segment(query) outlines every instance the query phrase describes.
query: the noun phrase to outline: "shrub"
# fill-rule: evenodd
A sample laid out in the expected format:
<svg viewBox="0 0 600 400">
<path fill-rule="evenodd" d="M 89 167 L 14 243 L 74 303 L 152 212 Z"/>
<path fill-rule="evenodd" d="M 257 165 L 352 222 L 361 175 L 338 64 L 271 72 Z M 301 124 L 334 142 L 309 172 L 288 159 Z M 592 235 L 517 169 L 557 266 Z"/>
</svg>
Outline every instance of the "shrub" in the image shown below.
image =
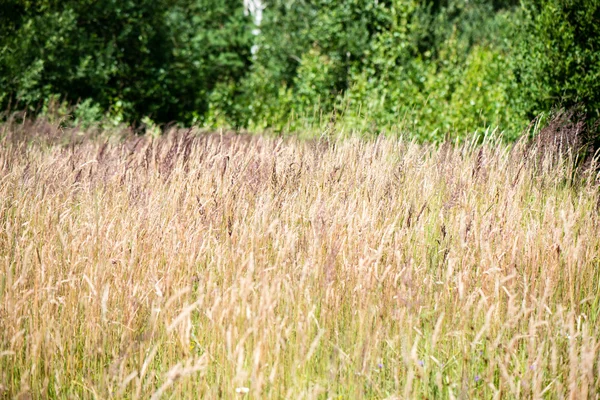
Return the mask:
<svg viewBox="0 0 600 400">
<path fill-rule="evenodd" d="M 65 101 L 73 103 L 90 98 L 105 110 L 115 106 L 122 109 L 125 121 L 139 121 L 145 115 L 159 122 L 177 121 L 191 123 L 195 115 L 203 115 L 207 112 L 210 92 L 221 82 L 241 79 L 250 64 L 251 33 L 247 28 L 251 23 L 249 17 L 243 16 L 243 3 L 230 0 L 144 0 L 140 1 L 90 0 L 42 1 L 8 0 L 0 17 L 0 107 L 29 108 L 33 110 L 43 101 L 53 95 L 60 95 Z"/>
<path fill-rule="evenodd" d="M 516 53 L 516 76 L 526 98 L 529 116 L 532 117 L 557 105 L 569 108 L 578 104 L 587 116 L 593 119 L 600 117 L 600 23 L 600 2 L 593 0 L 529 0 L 523 3 L 525 16 L 521 36 L 515 41 Z"/>
</svg>

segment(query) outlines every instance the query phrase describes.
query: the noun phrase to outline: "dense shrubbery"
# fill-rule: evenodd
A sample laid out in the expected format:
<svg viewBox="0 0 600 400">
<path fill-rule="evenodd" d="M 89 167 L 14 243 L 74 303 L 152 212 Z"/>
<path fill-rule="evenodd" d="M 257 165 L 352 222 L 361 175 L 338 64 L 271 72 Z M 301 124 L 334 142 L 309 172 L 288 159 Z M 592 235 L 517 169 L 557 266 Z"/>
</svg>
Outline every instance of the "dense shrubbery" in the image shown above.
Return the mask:
<svg viewBox="0 0 600 400">
<path fill-rule="evenodd" d="M 251 120 L 275 125 L 287 123 L 288 115 L 281 115 L 282 104 L 301 115 L 314 116 L 309 105 L 319 104 L 319 110 L 336 110 L 353 127 L 395 124 L 402 121 L 429 138 L 443 137 L 448 132 L 459 132 L 496 124 L 518 129 L 524 122 L 525 112 L 515 107 L 514 100 L 517 87 L 509 65 L 509 50 L 506 32 L 511 29 L 510 15 L 505 9 L 510 4 L 498 5 L 498 10 L 489 2 L 457 2 L 424 5 L 415 1 L 374 2 L 365 0 L 339 2 L 321 1 L 300 3 L 305 7 L 296 7 L 293 14 L 288 13 L 289 1 L 278 0 L 269 4 L 259 43 L 260 48 L 251 73 L 247 80 L 263 96 L 258 102 L 260 106 L 252 109 Z M 291 33 L 278 36 L 278 30 Z M 280 29 L 289 25 L 292 29 Z"/>
<path fill-rule="evenodd" d="M 499 126 L 512 138 L 522 130 L 532 118 L 557 106 L 578 106 L 589 119 L 600 117 L 600 4 L 594 0 L 432 0 L 342 0 L 266 0 L 259 35 L 241 0 L 40 1 L 11 0 L 0 16 L 0 106 L 35 109 L 55 95 L 70 103 L 83 102 L 77 114 L 92 118 L 107 111 L 117 121 L 139 122 L 146 116 L 159 123 L 175 121 L 186 124 L 282 129 L 295 129 L 333 119 L 352 129 L 365 129 L 376 132 L 399 123 L 422 138 L 434 140 Z"/>
<path fill-rule="evenodd" d="M 230 1 L 216 0 L 95 0 L 41 1 L 9 0 L 0 14 L 0 50 L 0 104 L 5 107 L 12 103 L 13 108 L 34 107 L 56 95 L 71 103 L 90 99 L 115 117 L 134 122 L 147 115 L 158 121 L 178 121 L 190 123 L 207 113 L 209 94 L 223 82 L 241 79 L 250 64 L 251 20 L 243 15 L 243 7 Z"/>
<path fill-rule="evenodd" d="M 519 41 L 514 42 L 516 64 L 515 69 L 520 85 L 523 89 L 531 112 L 536 113 L 542 112 L 558 103 L 565 107 L 579 106 L 589 117 L 596 118 L 600 117 L 600 2 L 596 0 L 530 0 L 525 3 L 524 11 L 526 16 L 523 20 L 526 27 Z"/>
</svg>

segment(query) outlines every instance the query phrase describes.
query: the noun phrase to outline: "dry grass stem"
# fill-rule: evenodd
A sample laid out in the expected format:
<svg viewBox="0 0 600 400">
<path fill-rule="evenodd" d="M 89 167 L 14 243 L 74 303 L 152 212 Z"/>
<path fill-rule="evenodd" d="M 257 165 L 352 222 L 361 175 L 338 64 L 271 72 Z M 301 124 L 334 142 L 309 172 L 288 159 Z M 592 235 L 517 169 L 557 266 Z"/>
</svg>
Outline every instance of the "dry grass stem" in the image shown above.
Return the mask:
<svg viewBox="0 0 600 400">
<path fill-rule="evenodd" d="M 394 139 L 322 141 L 265 138 L 173 130 L 163 138 L 78 136 L 67 144 L 52 126 L 2 126 L 0 157 L 0 398 L 163 398 L 431 398 L 598 398 L 600 391 L 600 206 L 597 167 L 576 173 L 567 153 L 549 153 L 520 144 L 513 147 L 494 144 L 434 147 Z"/>
</svg>

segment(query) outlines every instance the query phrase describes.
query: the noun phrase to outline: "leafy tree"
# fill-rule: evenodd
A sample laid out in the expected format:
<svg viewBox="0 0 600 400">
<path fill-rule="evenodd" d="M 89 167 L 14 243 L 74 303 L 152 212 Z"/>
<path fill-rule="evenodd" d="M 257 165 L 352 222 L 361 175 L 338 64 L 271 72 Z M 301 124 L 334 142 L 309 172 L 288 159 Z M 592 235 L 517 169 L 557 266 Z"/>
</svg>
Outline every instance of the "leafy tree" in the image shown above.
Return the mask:
<svg viewBox="0 0 600 400">
<path fill-rule="evenodd" d="M 0 107 L 35 111 L 39 105 L 57 98 L 82 105 L 74 115 L 78 121 L 107 111 L 119 120 L 136 123 L 146 117 L 160 123 L 175 121 L 186 124 L 222 125 L 260 129 L 293 129 L 334 116 L 347 125 L 377 131 L 376 126 L 408 123 L 411 132 L 426 140 L 440 140 L 451 132 L 458 136 L 498 125 L 514 139 L 530 119 L 558 105 L 568 108 L 578 104 L 586 118 L 600 119 L 600 2 L 593 0 L 265 0 L 261 25 L 257 28 L 239 0 L 4 0 L 0 17 Z"/>
<path fill-rule="evenodd" d="M 208 108 L 209 93 L 222 81 L 237 81 L 244 75 L 250 63 L 250 48 L 252 43 L 251 20 L 243 14 L 242 2 L 230 0 L 46 0 L 33 2 L 26 0 L 9 0 L 0 16 L 0 106 L 6 107 L 10 101 L 17 107 L 35 107 L 53 95 L 59 95 L 67 101 L 75 102 L 89 98 L 103 107 L 124 114 L 125 120 L 136 121 L 147 115 L 160 122 L 176 121 L 191 122 L 202 117 Z"/>
<path fill-rule="evenodd" d="M 389 0 L 377 2 L 362 0 L 327 1 L 275 0 L 267 3 L 262 33 L 258 39 L 259 47 L 250 77 L 244 81 L 253 97 L 245 100 L 253 120 L 268 120 L 267 125 L 280 125 L 295 113 L 320 117 L 317 108 L 326 113 L 336 109 L 355 124 L 365 117 L 384 125 L 407 121 L 415 124 L 411 129 L 423 132 L 427 138 L 434 138 L 429 134 L 435 131 L 443 138 L 448 130 L 470 130 L 498 123 L 515 125 L 523 121 L 512 112 L 502 112 L 511 107 L 513 74 L 500 72 L 508 68 L 509 48 L 503 40 L 514 1 L 458 0 L 422 2 L 415 0 Z M 475 97 L 471 99 L 458 98 L 458 94 Z"/>
<path fill-rule="evenodd" d="M 596 0 L 529 0 L 524 3 L 524 15 L 522 30 L 522 36 L 517 38 L 514 45 L 517 50 L 515 57 L 517 78 L 524 92 L 530 118 L 557 105 L 568 108 L 579 104 L 588 117 L 596 118 L 600 117 L 600 3 Z"/>
</svg>

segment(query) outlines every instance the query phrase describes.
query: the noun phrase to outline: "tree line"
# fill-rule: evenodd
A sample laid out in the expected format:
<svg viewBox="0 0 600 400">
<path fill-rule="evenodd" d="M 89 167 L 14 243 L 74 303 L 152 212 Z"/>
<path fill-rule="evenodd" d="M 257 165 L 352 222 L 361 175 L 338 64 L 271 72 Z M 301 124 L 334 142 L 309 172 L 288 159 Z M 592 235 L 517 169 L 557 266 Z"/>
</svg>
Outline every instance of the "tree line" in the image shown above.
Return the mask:
<svg viewBox="0 0 600 400">
<path fill-rule="evenodd" d="M 255 129 L 290 130 L 334 120 L 353 129 L 378 130 L 400 124 L 424 140 L 436 140 L 451 135 L 458 136 L 498 125 L 510 139 L 516 137 L 532 119 L 557 107 L 576 107 L 589 121 L 600 118 L 600 1 L 590 0 L 265 0 L 259 27 L 241 0 L 4 0 L 0 12 L 0 109 L 39 112 L 56 102 L 67 106 L 76 119 L 84 121 L 107 118 L 136 125 L 144 121 Z"/>
</svg>

